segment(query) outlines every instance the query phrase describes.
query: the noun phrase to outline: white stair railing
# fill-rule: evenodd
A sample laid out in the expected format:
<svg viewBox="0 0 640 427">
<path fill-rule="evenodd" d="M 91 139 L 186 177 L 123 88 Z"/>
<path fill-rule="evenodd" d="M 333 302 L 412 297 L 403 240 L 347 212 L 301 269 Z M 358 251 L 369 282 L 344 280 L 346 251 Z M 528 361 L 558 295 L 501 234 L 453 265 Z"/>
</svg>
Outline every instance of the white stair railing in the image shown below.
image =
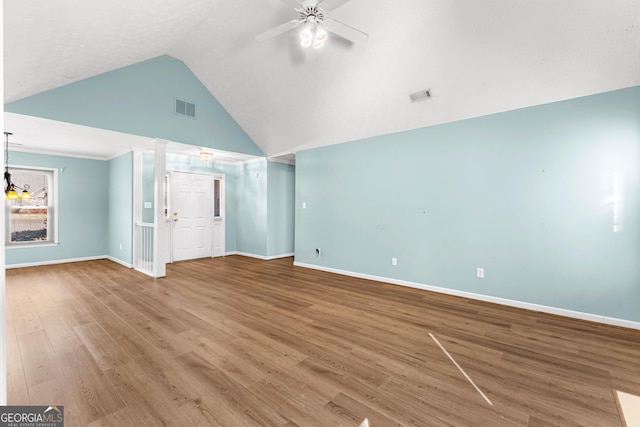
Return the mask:
<svg viewBox="0 0 640 427">
<path fill-rule="evenodd" d="M 135 269 L 150 276 L 154 276 L 154 223 L 136 223 L 135 232 L 136 245 L 137 249 L 135 255 L 136 259 L 134 263 Z"/>
<path fill-rule="evenodd" d="M 170 141 L 155 138 L 154 142 L 153 191 L 153 223 L 143 222 L 143 177 L 144 171 L 143 152 L 139 150 L 134 150 L 133 155 L 133 219 L 134 227 L 133 254 L 134 268 L 155 278 L 166 277 L 166 263 L 168 259 L 169 245 L 168 229 L 160 224 L 165 225 L 165 206 L 162 201 L 165 195 L 166 147 Z M 144 209 L 150 207 L 145 200 Z"/>
</svg>

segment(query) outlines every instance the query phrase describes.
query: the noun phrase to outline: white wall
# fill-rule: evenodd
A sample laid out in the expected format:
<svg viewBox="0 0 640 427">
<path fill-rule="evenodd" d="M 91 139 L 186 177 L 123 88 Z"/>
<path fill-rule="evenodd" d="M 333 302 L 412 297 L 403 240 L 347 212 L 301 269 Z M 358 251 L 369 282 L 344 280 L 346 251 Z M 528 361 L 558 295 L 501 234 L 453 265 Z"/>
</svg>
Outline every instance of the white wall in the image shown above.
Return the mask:
<svg viewBox="0 0 640 427">
<path fill-rule="evenodd" d="M 6 382 L 6 330 L 5 295 L 5 256 L 4 251 L 0 251 L 0 343 L 0 405 L 6 405 L 7 401 Z M 4 77 L 3 72 L 4 68 L 3 15 L 3 9 L 0 7 L 0 99 L 4 100 Z M 4 215 L 4 209 L 0 209 L 0 222 L 2 226 L 0 230 L 0 235 L 4 241 L 5 220 Z M 3 107 L 0 116 L 0 127 L 4 130 L 4 102 L 2 102 Z"/>
</svg>

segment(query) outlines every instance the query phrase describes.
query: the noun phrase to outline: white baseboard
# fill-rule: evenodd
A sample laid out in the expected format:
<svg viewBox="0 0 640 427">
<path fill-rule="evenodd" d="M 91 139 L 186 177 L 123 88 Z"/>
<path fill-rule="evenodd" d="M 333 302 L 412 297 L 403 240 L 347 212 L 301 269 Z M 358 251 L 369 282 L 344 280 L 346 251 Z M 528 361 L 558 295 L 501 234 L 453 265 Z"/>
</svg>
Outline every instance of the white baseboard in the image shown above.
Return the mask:
<svg viewBox="0 0 640 427">
<path fill-rule="evenodd" d="M 434 286 L 413 282 L 354 272 L 311 264 L 303 263 L 295 261 L 293 265 L 297 266 L 353 277 L 404 286 L 456 296 L 466 298 L 494 303 L 528 310 L 546 313 L 589 321 L 627 328 L 640 330 L 640 322 L 633 321 L 588 313 L 580 312 L 537 304 L 524 302 L 462 291 Z"/>
<path fill-rule="evenodd" d="M 51 260 L 36 262 L 17 264 L 10 264 L 5 266 L 6 269 L 10 269 L 41 266 L 69 263 L 107 259 L 128 268 L 133 268 L 133 265 L 113 257 L 105 255 L 99 256 L 76 258 L 69 259 Z"/>
<path fill-rule="evenodd" d="M 279 255 L 266 256 L 248 253 L 235 251 L 236 252 L 229 252 L 225 254 L 228 255 L 237 255 L 255 258 L 263 260 L 270 260 L 288 257 L 293 257 L 295 253 L 277 254 Z"/>
<path fill-rule="evenodd" d="M 121 265 L 128 268 L 133 268 L 133 264 L 129 263 L 127 263 L 114 257 L 110 256 L 106 256 L 105 258 L 111 261 Z"/>
<path fill-rule="evenodd" d="M 99 256 L 76 258 L 69 259 L 51 260 L 43 261 L 27 263 L 17 264 L 8 264 L 4 267 L 7 269 L 30 267 L 49 265 L 68 263 L 97 260 L 102 259 L 108 258 L 104 256 Z"/>
</svg>

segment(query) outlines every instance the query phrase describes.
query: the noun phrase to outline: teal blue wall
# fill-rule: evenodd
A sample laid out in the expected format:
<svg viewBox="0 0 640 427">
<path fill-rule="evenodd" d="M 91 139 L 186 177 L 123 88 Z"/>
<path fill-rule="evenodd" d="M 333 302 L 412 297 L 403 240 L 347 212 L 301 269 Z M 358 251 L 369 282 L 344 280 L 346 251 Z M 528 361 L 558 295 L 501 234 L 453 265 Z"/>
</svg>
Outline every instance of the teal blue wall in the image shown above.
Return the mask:
<svg viewBox="0 0 640 427">
<path fill-rule="evenodd" d="M 267 257 L 289 254 L 294 252 L 295 187 L 295 170 L 293 166 L 269 161 L 264 159 L 237 166 L 236 176 L 238 192 L 236 198 L 237 220 L 237 252 Z"/>
<path fill-rule="evenodd" d="M 108 255 L 127 264 L 132 265 L 133 261 L 132 254 L 133 222 L 132 212 L 133 210 L 133 153 L 130 152 L 107 162 L 108 174 Z"/>
<path fill-rule="evenodd" d="M 19 264 L 102 256 L 107 253 L 109 235 L 107 230 L 109 222 L 108 191 L 108 164 L 104 161 L 46 155 L 11 151 L 9 158 L 12 165 L 65 169 L 58 174 L 58 195 L 59 213 L 58 232 L 59 244 L 54 246 L 6 249 L 6 266 Z"/>
<path fill-rule="evenodd" d="M 155 169 L 155 157 L 154 153 L 146 153 L 142 153 L 142 204 L 143 202 L 142 211 L 142 222 L 150 223 L 154 223 L 154 208 L 155 188 L 154 181 L 155 177 L 154 173 Z M 145 207 L 145 203 L 151 203 L 150 207 Z"/>
<path fill-rule="evenodd" d="M 156 58 L 93 77 L 4 105 L 7 111 L 150 137 L 155 137 L 188 144 L 262 156 L 261 151 L 182 61 L 167 56 Z M 192 159 L 178 159 L 169 155 L 167 169 L 221 173 L 225 173 L 226 207 L 226 248 L 228 252 L 240 251 L 258 255 L 267 255 L 267 170 L 266 161 L 258 168 L 262 171 L 260 180 L 249 179 L 247 175 L 255 166 L 224 165 L 216 162 L 203 165 Z M 143 165 L 143 202 L 153 202 L 153 156 L 145 153 Z M 121 242 L 125 248 L 124 229 L 122 234 L 115 235 L 110 231 L 104 253 L 126 262 L 132 255 L 118 248 Z M 173 113 L 175 97 L 197 105 L 197 118 L 193 120 Z M 153 222 L 153 209 L 143 208 L 143 221 Z M 286 235 L 274 246 L 275 250 L 286 247 L 290 238 Z M 117 212 L 110 210 L 109 221 L 115 223 L 129 219 L 115 217 Z M 124 165 L 116 162 L 105 167 L 119 169 Z M 109 175 L 110 183 L 115 179 L 115 175 Z"/>
<path fill-rule="evenodd" d="M 473 119 L 300 152 L 296 155 L 296 261 L 310 264 L 628 320 L 640 322 L 640 86 L 627 89 Z M 476 266 L 485 268 L 486 279 L 476 279 Z M 391 257 L 398 257 L 398 266 L 391 266 Z M 315 248 L 321 248 L 321 255 L 316 257 Z M 619 184 L 614 188 L 614 174 Z"/>
<path fill-rule="evenodd" d="M 267 256 L 267 159 L 254 161 L 238 166 L 237 179 L 239 189 L 236 201 L 237 205 L 237 251 L 260 256 Z"/>
<path fill-rule="evenodd" d="M 291 165 L 274 162 L 269 161 L 267 165 L 268 178 L 267 189 L 267 256 L 274 256 L 294 253 L 295 194 L 295 167 Z"/>
<path fill-rule="evenodd" d="M 172 141 L 242 153 L 262 155 L 261 151 L 183 62 L 168 56 L 162 56 L 31 96 L 5 105 L 5 111 L 23 114 L 149 137 L 167 139 Z M 174 113 L 174 101 L 175 97 L 196 104 L 196 119 L 188 118 Z"/>
<path fill-rule="evenodd" d="M 10 152 L 10 160 L 13 165 L 65 168 L 59 175 L 60 206 L 59 235 L 60 244 L 56 246 L 6 249 L 7 265 L 47 262 L 108 255 L 127 264 L 132 264 L 133 220 L 133 152 L 108 161 L 92 160 L 16 152 Z M 263 256 L 267 254 L 266 208 L 267 198 L 267 172 L 266 161 L 244 165 L 229 164 L 220 162 L 205 162 L 196 158 L 169 154 L 167 158 L 167 170 L 225 174 L 225 248 L 227 252 L 238 252 L 238 224 L 242 224 L 240 245 L 244 252 Z M 153 202 L 153 175 L 154 165 L 153 154 L 143 152 L 143 201 Z M 143 209 L 143 221 L 153 222 L 153 209 Z M 238 182 L 247 185 L 247 189 L 238 186 Z M 256 171 L 260 174 L 259 179 L 254 179 Z M 265 205 L 260 209 L 253 209 L 259 205 Z"/>
</svg>

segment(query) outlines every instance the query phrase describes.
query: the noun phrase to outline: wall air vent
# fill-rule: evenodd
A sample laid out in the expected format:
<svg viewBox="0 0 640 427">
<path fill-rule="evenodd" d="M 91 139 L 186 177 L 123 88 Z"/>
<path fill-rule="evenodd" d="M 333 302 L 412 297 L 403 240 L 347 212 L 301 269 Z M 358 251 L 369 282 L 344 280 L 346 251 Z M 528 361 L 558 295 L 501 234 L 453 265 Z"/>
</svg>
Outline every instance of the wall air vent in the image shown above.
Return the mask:
<svg viewBox="0 0 640 427">
<path fill-rule="evenodd" d="M 195 104 L 184 101 L 176 98 L 175 101 L 175 113 L 181 115 L 192 118 L 196 118 L 196 108 Z"/>
</svg>

